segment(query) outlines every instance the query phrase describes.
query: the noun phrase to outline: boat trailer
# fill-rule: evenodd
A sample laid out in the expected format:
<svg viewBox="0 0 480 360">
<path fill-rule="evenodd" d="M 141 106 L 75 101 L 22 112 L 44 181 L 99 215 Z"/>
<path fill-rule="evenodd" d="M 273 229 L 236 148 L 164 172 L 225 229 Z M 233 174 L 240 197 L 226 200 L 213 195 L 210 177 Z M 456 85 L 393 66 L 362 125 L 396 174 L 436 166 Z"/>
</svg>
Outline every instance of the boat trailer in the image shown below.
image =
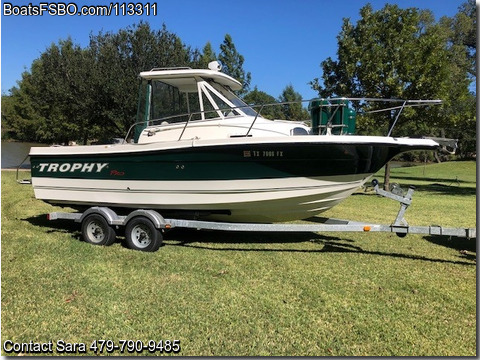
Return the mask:
<svg viewBox="0 0 480 360">
<path fill-rule="evenodd" d="M 163 239 L 162 233 L 168 230 L 176 228 L 185 228 L 189 229 L 246 232 L 381 232 L 394 233 L 400 237 L 404 237 L 408 234 L 417 234 L 456 237 L 471 239 L 476 237 L 476 228 L 450 228 L 437 225 L 423 226 L 410 226 L 405 219 L 405 212 L 411 204 L 414 191 L 414 186 L 410 187 L 404 196 L 399 191 L 391 192 L 380 189 L 378 181 L 374 179 L 371 184 L 377 194 L 399 202 L 400 208 L 394 221 L 391 225 L 318 217 L 310 218 L 316 223 L 312 224 L 301 224 L 279 223 L 272 224 L 258 223 L 235 223 L 180 219 L 167 219 L 154 210 L 137 209 L 125 216 L 119 215 L 109 207 L 92 207 L 82 213 L 53 212 L 47 215 L 48 220 L 64 219 L 71 220 L 82 224 L 82 234 L 85 241 L 97 245 L 112 245 L 116 238 L 115 227 L 126 226 L 125 236 L 128 247 L 132 249 L 146 251 L 156 251 L 161 246 Z"/>
</svg>

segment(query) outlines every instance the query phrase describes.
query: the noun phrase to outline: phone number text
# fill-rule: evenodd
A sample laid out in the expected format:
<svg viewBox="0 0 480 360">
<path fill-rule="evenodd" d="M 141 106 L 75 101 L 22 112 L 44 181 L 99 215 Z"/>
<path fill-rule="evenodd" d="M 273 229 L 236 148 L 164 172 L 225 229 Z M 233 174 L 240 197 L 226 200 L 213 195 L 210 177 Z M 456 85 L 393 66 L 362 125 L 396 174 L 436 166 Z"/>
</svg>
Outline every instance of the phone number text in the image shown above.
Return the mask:
<svg viewBox="0 0 480 360">
<path fill-rule="evenodd" d="M 117 344 L 114 340 L 94 340 L 90 346 L 90 351 L 92 351 L 96 354 L 107 353 L 112 353 L 117 350 L 121 353 L 140 353 L 144 352 L 157 353 L 178 353 L 181 351 L 180 344 L 180 340 L 159 340 L 161 341 L 150 340 L 146 342 L 139 340 L 119 340 Z"/>
</svg>

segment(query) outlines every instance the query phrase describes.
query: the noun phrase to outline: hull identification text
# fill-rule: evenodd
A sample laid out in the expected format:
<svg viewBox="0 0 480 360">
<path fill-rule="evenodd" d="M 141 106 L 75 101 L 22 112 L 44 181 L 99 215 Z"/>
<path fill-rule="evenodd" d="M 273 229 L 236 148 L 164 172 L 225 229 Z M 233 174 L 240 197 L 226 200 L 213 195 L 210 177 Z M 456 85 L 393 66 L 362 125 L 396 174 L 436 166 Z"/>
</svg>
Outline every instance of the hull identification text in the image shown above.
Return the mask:
<svg viewBox="0 0 480 360">
<path fill-rule="evenodd" d="M 94 172 L 98 173 L 108 166 L 108 163 L 41 163 L 37 166 L 39 167 L 39 172 L 87 172 L 89 173 Z"/>
</svg>

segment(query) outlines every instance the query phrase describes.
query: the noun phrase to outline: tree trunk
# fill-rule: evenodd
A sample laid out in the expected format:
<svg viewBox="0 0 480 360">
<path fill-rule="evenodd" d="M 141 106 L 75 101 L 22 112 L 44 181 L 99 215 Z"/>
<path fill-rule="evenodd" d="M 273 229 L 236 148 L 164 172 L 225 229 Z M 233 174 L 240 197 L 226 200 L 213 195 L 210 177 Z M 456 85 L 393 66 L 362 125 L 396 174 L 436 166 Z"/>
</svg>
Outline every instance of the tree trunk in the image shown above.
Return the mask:
<svg viewBox="0 0 480 360">
<path fill-rule="evenodd" d="M 390 168 L 391 170 L 390 162 L 386 162 L 385 169 L 384 182 L 383 188 L 385 191 L 389 191 L 390 185 Z M 386 112 L 386 116 L 389 124 L 388 131 L 391 129 L 395 121 L 395 113 Z"/>
<path fill-rule="evenodd" d="M 437 150 L 436 152 L 435 150 L 434 154 L 435 160 L 436 158 L 437 163 L 441 163 L 442 161 L 440 156 Z M 440 137 L 443 138 L 445 138 L 445 131 L 443 128 L 439 131 L 441 131 Z"/>
<path fill-rule="evenodd" d="M 385 166 L 384 184 L 383 188 L 385 191 L 389 191 L 389 187 L 390 173 L 390 162 L 388 162 Z"/>
</svg>

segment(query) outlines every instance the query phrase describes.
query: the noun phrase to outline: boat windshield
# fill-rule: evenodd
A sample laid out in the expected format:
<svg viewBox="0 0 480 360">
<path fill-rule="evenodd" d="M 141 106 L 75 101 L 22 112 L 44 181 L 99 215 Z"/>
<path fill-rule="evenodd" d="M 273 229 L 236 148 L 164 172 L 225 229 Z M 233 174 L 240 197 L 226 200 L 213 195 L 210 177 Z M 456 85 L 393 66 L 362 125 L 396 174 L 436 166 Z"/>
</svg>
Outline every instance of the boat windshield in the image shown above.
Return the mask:
<svg viewBox="0 0 480 360">
<path fill-rule="evenodd" d="M 248 105 L 239 98 L 227 87 L 212 80 L 197 79 L 196 85 L 185 87 L 171 85 L 167 79 L 165 82 L 157 80 L 151 81 L 151 89 L 149 113 L 149 124 L 152 125 L 164 122 L 173 123 L 199 120 L 225 118 L 235 116 L 257 116 L 257 113 Z"/>
<path fill-rule="evenodd" d="M 257 116 L 257 112 L 239 98 L 232 92 L 224 86 L 213 81 L 211 81 L 210 84 L 236 107 L 240 109 L 245 115 L 253 116 Z"/>
</svg>

